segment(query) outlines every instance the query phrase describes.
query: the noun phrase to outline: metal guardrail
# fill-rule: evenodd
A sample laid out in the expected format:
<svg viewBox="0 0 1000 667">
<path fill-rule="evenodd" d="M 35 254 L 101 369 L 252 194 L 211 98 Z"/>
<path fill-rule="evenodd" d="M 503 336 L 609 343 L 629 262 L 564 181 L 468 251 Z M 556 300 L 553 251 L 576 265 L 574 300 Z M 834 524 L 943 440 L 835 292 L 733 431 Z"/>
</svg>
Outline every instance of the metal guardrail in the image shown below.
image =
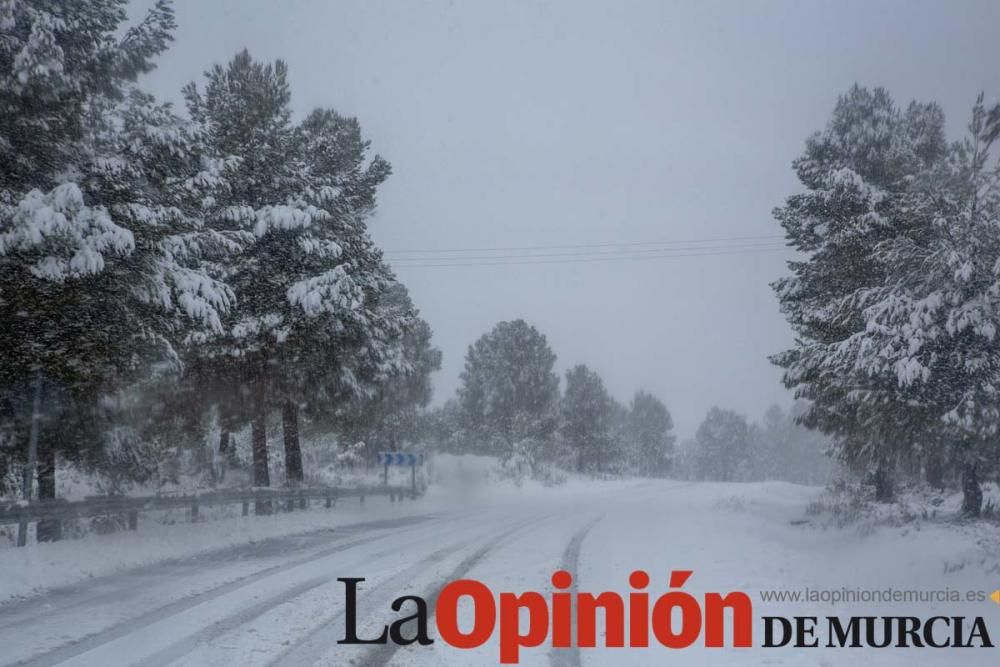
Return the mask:
<svg viewBox="0 0 1000 667">
<path fill-rule="evenodd" d="M 362 504 L 367 496 L 386 495 L 393 501 L 401 501 L 406 497 L 416 498 L 416 493 L 410 488 L 382 485 L 378 486 L 343 488 L 334 487 L 272 488 L 253 488 L 212 491 L 198 494 L 133 497 L 125 496 L 91 496 L 79 501 L 56 499 L 4 502 L 0 500 L 0 524 L 24 524 L 41 521 L 86 518 L 117 514 L 128 516 L 128 529 L 136 529 L 139 513 L 180 508 L 190 509 L 191 521 L 198 521 L 200 507 L 241 504 L 244 517 L 250 514 L 250 503 L 254 504 L 256 514 L 269 514 L 280 510 L 291 511 L 297 506 L 304 509 L 310 501 L 321 500 L 328 509 L 339 499 L 357 497 Z"/>
</svg>

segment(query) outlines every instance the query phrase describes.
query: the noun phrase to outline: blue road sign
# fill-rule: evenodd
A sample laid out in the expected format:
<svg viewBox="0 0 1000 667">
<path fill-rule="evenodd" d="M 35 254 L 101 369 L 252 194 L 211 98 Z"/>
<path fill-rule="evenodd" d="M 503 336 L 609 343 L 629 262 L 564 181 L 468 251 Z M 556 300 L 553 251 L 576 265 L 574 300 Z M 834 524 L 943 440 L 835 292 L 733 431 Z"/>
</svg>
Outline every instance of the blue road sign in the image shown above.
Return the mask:
<svg viewBox="0 0 1000 667">
<path fill-rule="evenodd" d="M 382 452 L 379 456 L 380 463 L 385 466 L 408 466 L 412 467 L 418 465 L 423 465 L 425 458 L 424 453 L 402 452 Z"/>
</svg>

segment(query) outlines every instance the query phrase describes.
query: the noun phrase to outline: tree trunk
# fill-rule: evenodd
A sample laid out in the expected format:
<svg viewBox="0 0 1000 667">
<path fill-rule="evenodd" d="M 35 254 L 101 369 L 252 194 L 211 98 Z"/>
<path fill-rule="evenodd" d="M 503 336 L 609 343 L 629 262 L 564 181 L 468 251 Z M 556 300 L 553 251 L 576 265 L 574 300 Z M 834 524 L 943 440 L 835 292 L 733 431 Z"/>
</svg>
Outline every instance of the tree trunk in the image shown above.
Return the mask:
<svg viewBox="0 0 1000 667">
<path fill-rule="evenodd" d="M 974 517 L 980 516 L 983 500 L 983 493 L 979 480 L 977 467 L 975 463 L 965 462 L 962 468 L 962 480 L 963 496 L 962 513 L 967 516 Z"/>
<path fill-rule="evenodd" d="M 231 455 L 230 453 L 231 439 L 230 432 L 224 428 L 220 433 L 219 447 L 218 451 L 220 459 L 224 461 L 228 460 Z"/>
<path fill-rule="evenodd" d="M 232 458 L 231 448 L 232 446 L 230 433 L 227 429 L 223 428 L 220 433 L 220 437 L 218 449 L 218 454 L 219 476 L 220 481 L 224 481 L 227 468 Z"/>
<path fill-rule="evenodd" d="M 56 498 L 56 465 L 55 448 L 48 437 L 39 439 L 38 462 L 38 467 L 37 471 L 39 499 L 44 500 Z M 36 533 L 38 542 L 48 542 L 60 540 L 62 536 L 62 526 L 61 521 L 53 519 L 41 521 L 37 523 Z"/>
<path fill-rule="evenodd" d="M 34 492 L 34 484 L 37 470 L 38 448 L 38 443 L 41 415 L 41 406 L 43 382 L 41 373 L 37 373 L 35 378 L 27 458 L 26 463 L 23 469 L 22 484 L 23 499 L 30 503 Z M 26 546 L 28 531 L 28 522 L 21 521 L 18 526 L 17 546 L 21 547 Z"/>
<path fill-rule="evenodd" d="M 269 475 L 266 429 L 266 407 L 264 381 L 262 375 L 255 378 L 253 415 L 251 423 L 252 435 L 253 483 L 255 487 L 270 487 Z M 255 501 L 255 513 L 260 514 L 267 514 L 271 512 L 271 502 L 267 500 Z"/>
<path fill-rule="evenodd" d="M 286 475 L 286 482 L 292 485 L 299 484 L 304 481 L 304 476 L 298 426 L 298 405 L 287 399 L 283 406 L 282 417 Z"/>
<path fill-rule="evenodd" d="M 930 486 L 940 491 L 944 489 L 944 465 L 940 452 L 935 451 L 927 455 L 924 466 L 924 474 L 926 483 Z"/>
<path fill-rule="evenodd" d="M 891 502 L 894 497 L 894 488 L 892 471 L 890 467 L 887 463 L 883 462 L 878 465 L 874 475 L 875 493 L 876 502 Z"/>
<path fill-rule="evenodd" d="M 254 486 L 263 487 L 270 487 L 268 463 L 268 456 L 266 434 L 266 413 L 260 413 L 255 415 L 252 421 L 253 476 Z"/>
</svg>

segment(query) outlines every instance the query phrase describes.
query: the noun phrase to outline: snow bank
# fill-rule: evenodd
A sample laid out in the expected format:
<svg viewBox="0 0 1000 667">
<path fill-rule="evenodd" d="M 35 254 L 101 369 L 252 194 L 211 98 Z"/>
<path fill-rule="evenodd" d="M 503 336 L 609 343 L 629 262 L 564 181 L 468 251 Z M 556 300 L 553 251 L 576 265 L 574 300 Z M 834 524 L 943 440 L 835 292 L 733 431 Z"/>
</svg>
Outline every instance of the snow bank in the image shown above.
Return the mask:
<svg viewBox="0 0 1000 667">
<path fill-rule="evenodd" d="M 0 550 L 0 602 L 16 597 L 32 595 L 83 579 L 110 574 L 139 566 L 198 555 L 224 548 L 310 532 L 336 529 L 358 523 L 430 513 L 444 509 L 440 498 L 390 503 L 384 496 L 367 497 L 364 506 L 355 498 L 344 499 L 330 510 L 318 505 L 308 509 L 257 517 L 242 517 L 238 505 L 213 519 L 194 523 L 186 522 L 183 511 L 178 512 L 174 524 L 140 519 L 137 530 L 101 535 L 90 533 L 80 538 Z"/>
<path fill-rule="evenodd" d="M 33 595 L 87 578 L 101 576 L 159 562 L 194 556 L 229 547 L 323 530 L 331 530 L 363 522 L 441 512 L 453 509 L 473 510 L 508 503 L 519 504 L 542 498 L 561 499 L 594 491 L 593 482 L 573 478 L 558 487 L 548 487 L 534 480 L 514 481 L 504 475 L 496 459 L 485 456 L 438 456 L 428 464 L 426 474 L 433 480 L 427 492 L 415 501 L 392 503 L 382 496 L 369 497 L 362 506 L 356 498 L 346 498 L 329 510 L 319 505 L 302 510 L 259 517 L 243 517 L 239 506 L 202 509 L 200 523 L 190 523 L 185 509 L 140 516 L 137 531 L 125 531 L 102 535 L 89 532 L 76 539 L 68 539 L 58 542 L 0 549 L 0 601 Z M 390 484 L 408 484 L 410 472 L 408 468 L 390 468 Z M 84 478 L 75 478 L 74 496 L 85 495 L 91 488 Z M 600 482 L 601 489 L 627 486 L 635 482 Z M 359 474 L 351 480 L 371 483 L 374 477 Z"/>
</svg>

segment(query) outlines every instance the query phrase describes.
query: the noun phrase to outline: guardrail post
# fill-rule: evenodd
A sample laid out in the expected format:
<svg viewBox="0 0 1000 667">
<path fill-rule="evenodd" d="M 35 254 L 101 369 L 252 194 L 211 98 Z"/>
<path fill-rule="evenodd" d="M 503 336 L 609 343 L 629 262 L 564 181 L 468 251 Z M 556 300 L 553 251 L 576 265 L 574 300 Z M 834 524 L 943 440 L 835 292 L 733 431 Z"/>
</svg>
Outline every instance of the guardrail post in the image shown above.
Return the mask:
<svg viewBox="0 0 1000 667">
<path fill-rule="evenodd" d="M 329 493 L 327 493 L 325 497 L 325 507 L 329 509 L 332 506 L 331 497 Z"/>
<path fill-rule="evenodd" d="M 129 511 L 128 514 L 128 530 L 133 531 L 137 529 L 138 513 L 137 511 Z"/>
<path fill-rule="evenodd" d="M 243 500 L 242 505 L 242 516 L 248 516 L 249 514 L 249 501 L 247 500 Z"/>
<path fill-rule="evenodd" d="M 199 513 L 199 505 L 196 499 L 191 506 L 191 521 L 195 523 L 198 519 Z"/>
<path fill-rule="evenodd" d="M 17 543 L 17 547 L 22 547 L 26 546 L 27 542 L 28 528 L 28 521 L 23 521 L 18 524 Z"/>
</svg>

